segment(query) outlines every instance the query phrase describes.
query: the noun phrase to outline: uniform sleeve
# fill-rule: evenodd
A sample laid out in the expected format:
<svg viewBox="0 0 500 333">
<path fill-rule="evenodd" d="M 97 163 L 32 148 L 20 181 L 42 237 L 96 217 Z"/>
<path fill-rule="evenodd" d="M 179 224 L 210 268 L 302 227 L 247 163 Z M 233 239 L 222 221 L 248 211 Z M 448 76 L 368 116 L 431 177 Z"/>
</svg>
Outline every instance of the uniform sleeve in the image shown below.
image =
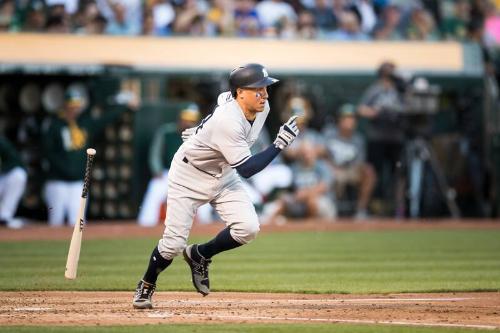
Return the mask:
<svg viewBox="0 0 500 333">
<path fill-rule="evenodd" d="M 244 130 L 241 124 L 234 120 L 226 119 L 229 121 L 220 122 L 217 130 L 213 135 L 213 142 L 215 146 L 222 154 L 228 163 L 233 169 L 241 165 L 251 157 L 250 149 L 244 135 Z"/>
</svg>

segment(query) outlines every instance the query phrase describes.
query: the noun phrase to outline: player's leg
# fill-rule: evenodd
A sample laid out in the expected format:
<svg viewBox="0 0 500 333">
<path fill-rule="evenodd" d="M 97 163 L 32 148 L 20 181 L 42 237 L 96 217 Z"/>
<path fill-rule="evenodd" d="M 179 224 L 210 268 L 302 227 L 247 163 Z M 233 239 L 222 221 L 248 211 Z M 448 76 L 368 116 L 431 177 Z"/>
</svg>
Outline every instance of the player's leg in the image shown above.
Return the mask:
<svg viewBox="0 0 500 333">
<path fill-rule="evenodd" d="M 152 308 L 151 300 L 159 274 L 167 268 L 172 262 L 174 257 L 180 253 L 185 248 L 196 210 L 201 203 L 182 196 L 176 195 L 176 191 L 175 187 L 170 187 L 170 191 L 167 200 L 168 209 L 165 224 L 165 230 L 162 238 L 152 251 L 146 271 L 141 281 L 139 281 L 134 299 L 133 306 L 138 309 Z"/>
<path fill-rule="evenodd" d="M 159 217 L 159 213 L 161 205 L 165 201 L 167 197 L 168 187 L 168 172 L 166 172 L 160 177 L 155 177 L 149 182 L 147 190 L 142 203 L 138 217 L 138 223 L 142 226 L 149 227 L 157 225 Z"/>
<path fill-rule="evenodd" d="M 202 204 L 208 201 L 207 191 L 203 191 L 202 186 L 206 185 L 208 187 L 213 186 L 205 180 L 196 178 L 200 171 L 194 169 L 194 173 L 190 173 L 191 169 L 186 169 L 186 165 L 182 165 L 182 168 L 177 172 L 178 167 L 170 170 L 169 189 L 167 201 L 168 206 L 164 233 L 157 246 L 153 249 L 146 272 L 137 287 L 134 299 L 133 306 L 140 309 L 148 308 L 152 308 L 151 298 L 154 291 L 157 279 L 160 273 L 170 265 L 174 257 L 181 253 L 186 246 L 189 234 L 197 208 Z M 192 190 L 184 185 L 189 183 L 196 184 L 196 189 Z"/>
<path fill-rule="evenodd" d="M 18 204 L 26 187 L 27 175 L 26 171 L 23 168 L 17 167 L 10 171 L 2 177 L 3 191 L 3 195 L 0 195 L 1 199 L 0 204 L 0 220 L 5 220 L 8 226 L 14 226 L 14 215 L 17 209 Z"/>
<path fill-rule="evenodd" d="M 357 207 L 357 212 L 356 214 L 357 218 L 367 218 L 367 208 L 372 196 L 373 191 L 377 180 L 376 174 L 374 169 L 369 163 L 364 163 L 359 167 L 357 171 L 359 174 L 358 180 L 359 186 L 359 191 Z"/>
<path fill-rule="evenodd" d="M 64 182 L 58 181 L 48 181 L 45 186 L 44 191 L 44 197 L 47 205 L 49 226 L 56 227 L 63 226 L 64 222 L 65 204 L 66 198 L 68 197 L 65 188 Z"/>
<path fill-rule="evenodd" d="M 206 296 L 210 291 L 208 269 L 212 257 L 219 253 L 236 248 L 253 240 L 256 236 L 260 228 L 257 215 L 254 207 L 248 195 L 244 189 L 240 179 L 233 179 L 212 202 L 213 206 L 227 226 L 213 239 L 203 244 L 194 244 L 187 247 L 184 251 L 184 257 L 191 267 L 193 278 L 193 283 L 198 292 Z"/>
</svg>

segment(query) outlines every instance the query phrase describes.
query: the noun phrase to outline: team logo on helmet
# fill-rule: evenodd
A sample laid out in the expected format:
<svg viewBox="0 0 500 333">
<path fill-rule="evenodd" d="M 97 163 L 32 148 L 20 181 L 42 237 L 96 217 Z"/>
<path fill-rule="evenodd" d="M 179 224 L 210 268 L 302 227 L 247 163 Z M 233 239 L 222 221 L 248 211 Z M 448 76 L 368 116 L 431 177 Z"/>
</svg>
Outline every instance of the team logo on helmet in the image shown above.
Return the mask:
<svg viewBox="0 0 500 333">
<path fill-rule="evenodd" d="M 264 68 L 262 68 L 262 70 L 264 77 L 268 77 L 268 73 L 266 69 Z"/>
</svg>

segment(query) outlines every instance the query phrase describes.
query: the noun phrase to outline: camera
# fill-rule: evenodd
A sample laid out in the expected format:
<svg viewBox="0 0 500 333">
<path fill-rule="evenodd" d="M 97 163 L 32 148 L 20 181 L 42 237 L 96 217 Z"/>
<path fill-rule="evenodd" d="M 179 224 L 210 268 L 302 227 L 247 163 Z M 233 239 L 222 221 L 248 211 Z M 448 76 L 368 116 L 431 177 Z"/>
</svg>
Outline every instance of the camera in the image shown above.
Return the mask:
<svg viewBox="0 0 500 333">
<path fill-rule="evenodd" d="M 436 114 L 439 110 L 439 98 L 441 90 L 439 86 L 429 84 L 428 80 L 423 77 L 415 77 L 406 88 L 404 96 L 404 108 L 406 112 L 416 114 Z"/>
</svg>

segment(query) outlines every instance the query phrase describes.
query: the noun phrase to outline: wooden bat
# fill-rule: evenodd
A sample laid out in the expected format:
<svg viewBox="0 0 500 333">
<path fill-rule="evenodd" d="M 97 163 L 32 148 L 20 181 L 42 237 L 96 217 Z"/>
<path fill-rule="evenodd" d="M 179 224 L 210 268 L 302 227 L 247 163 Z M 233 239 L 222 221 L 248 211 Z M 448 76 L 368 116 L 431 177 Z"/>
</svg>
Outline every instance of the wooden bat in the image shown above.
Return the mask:
<svg viewBox="0 0 500 333">
<path fill-rule="evenodd" d="M 96 153 L 96 149 L 90 148 L 86 151 L 87 154 L 86 167 L 83 187 L 80 204 L 80 209 L 78 219 L 75 224 L 69 248 L 65 272 L 65 278 L 70 279 L 76 279 L 81 246 L 82 235 L 86 219 L 86 213 L 87 199 L 89 191 L 91 175 L 91 170 L 94 157 Z"/>
</svg>

